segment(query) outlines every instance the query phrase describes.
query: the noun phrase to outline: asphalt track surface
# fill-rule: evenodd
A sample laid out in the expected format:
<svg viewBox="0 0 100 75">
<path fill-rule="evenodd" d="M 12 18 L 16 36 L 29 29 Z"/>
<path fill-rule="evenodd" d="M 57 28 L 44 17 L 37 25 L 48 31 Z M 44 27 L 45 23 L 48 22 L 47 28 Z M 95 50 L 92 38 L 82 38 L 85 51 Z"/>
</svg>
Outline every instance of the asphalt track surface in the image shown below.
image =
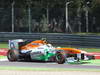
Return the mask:
<svg viewBox="0 0 100 75">
<path fill-rule="evenodd" d="M 4 61 L 0 61 L 0 66 L 4 67 L 3 66 L 17 67 L 22 67 L 35 68 L 57 68 L 70 69 L 99 69 L 100 71 L 100 66 L 87 65 L 75 64 L 77 65 L 73 64 L 67 64 L 69 63 L 62 64 L 58 64 L 54 62 L 14 62 Z"/>
</svg>

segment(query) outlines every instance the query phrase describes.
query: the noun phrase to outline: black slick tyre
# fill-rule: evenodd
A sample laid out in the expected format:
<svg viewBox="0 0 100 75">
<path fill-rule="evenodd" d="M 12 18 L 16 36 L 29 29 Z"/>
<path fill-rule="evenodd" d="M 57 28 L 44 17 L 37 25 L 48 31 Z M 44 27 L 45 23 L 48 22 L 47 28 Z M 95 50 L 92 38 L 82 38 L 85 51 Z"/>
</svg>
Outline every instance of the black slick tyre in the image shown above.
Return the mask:
<svg viewBox="0 0 100 75">
<path fill-rule="evenodd" d="M 59 64 L 64 64 L 66 59 L 65 60 L 65 56 L 60 52 L 58 52 L 57 51 L 56 55 L 55 59 L 56 57 L 56 62 Z"/>
<path fill-rule="evenodd" d="M 9 50 L 7 54 L 7 57 L 9 61 L 13 62 L 18 60 L 19 53 L 17 52 L 19 51 L 13 50 Z"/>
</svg>

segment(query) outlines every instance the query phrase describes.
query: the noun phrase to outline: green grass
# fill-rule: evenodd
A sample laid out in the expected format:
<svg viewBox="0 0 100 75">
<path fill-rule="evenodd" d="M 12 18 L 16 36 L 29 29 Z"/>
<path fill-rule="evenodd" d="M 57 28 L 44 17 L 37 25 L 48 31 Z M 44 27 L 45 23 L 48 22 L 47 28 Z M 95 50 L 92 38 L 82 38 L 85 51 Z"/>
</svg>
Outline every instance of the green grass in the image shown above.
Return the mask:
<svg viewBox="0 0 100 75">
<path fill-rule="evenodd" d="M 61 71 L 59 72 L 64 71 L 89 71 L 100 72 L 100 70 L 98 69 L 76 69 L 78 68 L 75 69 L 71 68 L 67 68 L 67 65 L 66 68 L 36 68 L 22 67 L 17 67 L 5 66 L 7 67 L 3 66 L 0 66 L 0 70 L 14 70 L 27 71 Z"/>
<path fill-rule="evenodd" d="M 8 58 L 6 56 L 0 56 L 0 59 Z"/>
<path fill-rule="evenodd" d="M 8 48 L 8 43 L 0 43 L 0 48 Z"/>
</svg>

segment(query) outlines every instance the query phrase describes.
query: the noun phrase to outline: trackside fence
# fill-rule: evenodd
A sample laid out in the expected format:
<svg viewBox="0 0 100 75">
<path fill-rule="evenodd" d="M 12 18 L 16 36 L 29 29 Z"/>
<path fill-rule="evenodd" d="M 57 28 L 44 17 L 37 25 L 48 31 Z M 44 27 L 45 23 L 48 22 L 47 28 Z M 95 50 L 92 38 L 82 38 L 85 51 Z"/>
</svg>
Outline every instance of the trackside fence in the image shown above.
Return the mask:
<svg viewBox="0 0 100 75">
<path fill-rule="evenodd" d="M 0 42 L 8 42 L 8 40 L 17 39 L 23 39 L 27 40 L 25 39 L 32 40 L 38 40 L 42 38 L 47 38 L 48 41 L 53 44 L 58 45 L 70 46 L 85 47 L 92 47 L 92 48 L 96 47 L 100 47 L 100 36 L 92 35 L 76 35 L 61 33 L 15 33 L 1 32 L 0 35 Z"/>
</svg>

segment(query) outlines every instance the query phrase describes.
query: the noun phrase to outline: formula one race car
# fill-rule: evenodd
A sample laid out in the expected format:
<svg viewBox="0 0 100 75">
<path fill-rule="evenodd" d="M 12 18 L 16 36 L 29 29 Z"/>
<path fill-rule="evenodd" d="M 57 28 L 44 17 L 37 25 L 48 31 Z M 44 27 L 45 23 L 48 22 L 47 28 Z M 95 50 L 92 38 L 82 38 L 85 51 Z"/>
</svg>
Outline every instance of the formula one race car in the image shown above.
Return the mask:
<svg viewBox="0 0 100 75">
<path fill-rule="evenodd" d="M 32 41 L 31 39 L 31 41 L 27 40 L 19 39 L 15 39 L 17 40 L 9 40 L 9 50 L 7 54 L 7 57 L 9 61 L 18 61 L 22 60 L 27 61 L 51 61 L 59 63 L 57 64 L 62 64 L 66 62 L 75 62 L 81 60 L 87 60 L 93 58 L 85 54 L 86 52 L 79 49 L 69 48 L 65 48 L 57 47 L 57 48 L 53 46 L 45 40 L 46 39 Z"/>
</svg>

